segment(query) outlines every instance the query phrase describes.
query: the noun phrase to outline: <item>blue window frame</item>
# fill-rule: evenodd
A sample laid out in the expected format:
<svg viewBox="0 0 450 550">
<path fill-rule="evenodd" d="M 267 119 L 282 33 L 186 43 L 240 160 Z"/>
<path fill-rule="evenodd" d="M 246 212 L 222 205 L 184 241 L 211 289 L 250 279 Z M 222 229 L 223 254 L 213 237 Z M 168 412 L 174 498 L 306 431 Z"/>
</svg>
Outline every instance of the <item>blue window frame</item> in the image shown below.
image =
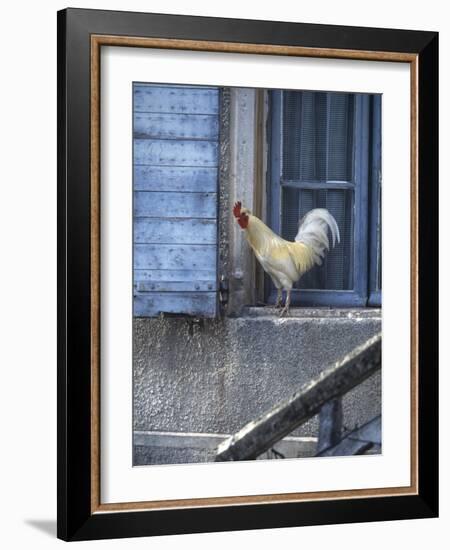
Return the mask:
<svg viewBox="0 0 450 550">
<path fill-rule="evenodd" d="M 382 273 L 381 266 L 381 237 L 382 233 L 381 200 L 382 185 L 381 168 L 381 95 L 373 95 L 371 101 L 372 146 L 371 149 L 371 176 L 369 181 L 371 194 L 369 207 L 370 221 L 369 262 L 369 290 L 368 305 L 375 306 L 381 306 Z"/>
<path fill-rule="evenodd" d="M 268 199 L 268 220 L 273 230 L 288 240 L 294 240 L 298 227 L 298 222 L 307 211 L 319 207 L 327 208 L 336 219 L 341 233 L 341 243 L 328 253 L 321 267 L 316 266 L 295 285 L 292 294 L 292 303 L 298 305 L 323 306 L 381 306 L 381 99 L 380 95 L 327 92 L 316 92 L 277 90 L 270 93 L 269 135 L 270 139 Z M 267 281 L 267 301 L 274 302 L 276 292 L 271 282 Z"/>
</svg>

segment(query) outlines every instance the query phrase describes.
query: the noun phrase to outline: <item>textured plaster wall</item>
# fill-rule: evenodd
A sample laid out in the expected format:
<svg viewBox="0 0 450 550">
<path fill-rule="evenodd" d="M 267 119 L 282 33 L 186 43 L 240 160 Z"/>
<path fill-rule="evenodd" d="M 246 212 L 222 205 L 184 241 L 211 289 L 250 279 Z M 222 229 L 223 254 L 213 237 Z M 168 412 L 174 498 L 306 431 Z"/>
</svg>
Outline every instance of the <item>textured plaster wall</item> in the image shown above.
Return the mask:
<svg viewBox="0 0 450 550">
<path fill-rule="evenodd" d="M 199 325 L 192 325 L 181 319 L 135 319 L 134 325 L 134 430 L 189 432 L 233 433 L 320 374 L 322 370 L 382 329 L 379 311 L 363 310 L 359 313 L 347 310 L 335 311 L 299 310 L 295 317 L 280 320 L 270 308 L 253 308 L 244 317 L 205 321 Z M 349 429 L 362 424 L 381 412 L 381 376 L 376 374 L 344 398 L 344 425 Z M 296 435 L 317 435 L 317 418 L 295 431 Z"/>
</svg>

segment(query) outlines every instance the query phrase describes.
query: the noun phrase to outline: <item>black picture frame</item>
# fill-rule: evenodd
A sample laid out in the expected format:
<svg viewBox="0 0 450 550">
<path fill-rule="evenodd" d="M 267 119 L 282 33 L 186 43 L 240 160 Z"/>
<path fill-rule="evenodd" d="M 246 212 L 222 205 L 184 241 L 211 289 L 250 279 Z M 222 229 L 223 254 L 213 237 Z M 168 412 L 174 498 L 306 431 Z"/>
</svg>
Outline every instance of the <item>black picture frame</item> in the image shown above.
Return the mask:
<svg viewBox="0 0 450 550">
<path fill-rule="evenodd" d="M 438 33 L 430 32 L 243 20 L 79 9 L 58 11 L 58 427 L 58 537 L 65 540 L 80 540 L 267 528 L 436 517 L 438 513 L 438 159 Z M 418 199 L 418 377 L 418 492 L 414 495 L 238 505 L 93 513 L 91 499 L 94 480 L 90 436 L 92 428 L 91 401 L 92 390 L 91 367 L 92 350 L 91 331 L 91 185 L 91 95 L 91 35 L 106 35 L 290 46 L 348 51 L 405 53 L 417 55 Z"/>
</svg>

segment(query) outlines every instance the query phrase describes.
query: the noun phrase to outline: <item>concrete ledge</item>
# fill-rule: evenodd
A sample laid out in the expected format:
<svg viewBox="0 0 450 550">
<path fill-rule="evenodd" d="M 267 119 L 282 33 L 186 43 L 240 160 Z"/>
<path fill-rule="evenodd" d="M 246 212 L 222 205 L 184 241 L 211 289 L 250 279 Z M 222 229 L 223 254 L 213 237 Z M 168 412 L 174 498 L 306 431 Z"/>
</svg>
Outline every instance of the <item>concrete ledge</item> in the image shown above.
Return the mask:
<svg viewBox="0 0 450 550">
<path fill-rule="evenodd" d="M 139 431 L 134 431 L 134 466 L 153 464 L 165 464 L 199 462 L 213 462 L 216 455 L 217 446 L 230 437 L 230 434 L 202 433 L 190 433 Z M 290 458 L 297 458 L 314 456 L 317 448 L 317 437 L 297 437 L 289 436 L 278 442 L 268 451 L 259 456 L 258 459 Z"/>
<path fill-rule="evenodd" d="M 260 306 L 258 307 L 245 307 L 239 317 L 262 318 L 277 318 L 281 320 L 300 319 L 351 319 L 355 320 L 364 319 L 372 319 L 381 320 L 381 309 L 377 308 L 331 308 L 323 307 L 313 308 L 291 307 L 289 316 L 280 318 L 279 315 L 279 310 L 271 306 Z"/>
</svg>

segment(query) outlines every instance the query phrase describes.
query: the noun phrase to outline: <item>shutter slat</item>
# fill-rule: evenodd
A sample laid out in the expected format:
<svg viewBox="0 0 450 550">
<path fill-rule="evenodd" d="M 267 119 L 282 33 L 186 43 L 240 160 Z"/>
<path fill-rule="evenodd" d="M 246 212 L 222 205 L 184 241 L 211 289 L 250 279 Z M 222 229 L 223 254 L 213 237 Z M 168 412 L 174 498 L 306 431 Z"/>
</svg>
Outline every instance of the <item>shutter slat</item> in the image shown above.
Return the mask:
<svg viewBox="0 0 450 550">
<path fill-rule="evenodd" d="M 216 292 L 190 293 L 173 292 L 161 293 L 153 292 L 155 293 L 141 293 L 135 296 L 134 301 L 134 315 L 140 317 L 150 317 L 157 316 L 160 312 L 177 314 L 181 312 L 187 315 L 197 316 L 214 317 L 216 313 Z"/>
<path fill-rule="evenodd" d="M 135 164 L 144 165 L 187 166 L 194 166 L 217 167 L 218 159 L 218 143 L 209 141 L 179 140 L 134 139 L 134 158 Z"/>
<path fill-rule="evenodd" d="M 217 224 L 215 219 L 176 219 L 176 220 L 164 218 L 145 219 L 137 218 L 134 224 L 134 242 L 139 244 L 154 243 L 166 244 L 170 243 L 189 244 L 193 243 L 206 244 L 216 244 L 217 240 Z"/>
<path fill-rule="evenodd" d="M 215 115 L 183 115 L 177 114 L 173 115 L 165 114 L 143 113 L 136 113 L 134 117 L 134 138 L 172 139 L 217 140 L 219 130 L 218 117 Z"/>
<path fill-rule="evenodd" d="M 134 268 L 134 283 L 147 281 L 164 282 L 177 282 L 198 281 L 202 282 L 207 281 L 216 281 L 216 273 L 215 269 L 198 269 L 194 271 L 187 269 L 186 270 L 180 269 L 179 270 L 175 269 L 140 269 Z"/>
<path fill-rule="evenodd" d="M 188 193 L 166 192 L 134 192 L 134 216 L 139 217 L 194 218 L 216 218 L 217 206 L 217 197 L 216 193 Z"/>
<path fill-rule="evenodd" d="M 207 269 L 214 265 L 216 261 L 216 245 L 192 245 L 172 244 L 168 245 L 158 244 L 135 244 L 134 249 L 134 267 L 138 269 L 189 269 L 193 270 L 200 269 Z"/>
<path fill-rule="evenodd" d="M 147 281 L 137 282 L 134 289 L 138 292 L 162 292 L 185 291 L 195 292 L 202 291 L 213 291 L 217 290 L 217 283 L 215 280 L 207 281 L 201 281 L 196 280 L 192 281 Z"/>
<path fill-rule="evenodd" d="M 165 166 L 158 167 L 141 165 L 134 168 L 134 191 L 180 191 L 215 192 L 217 189 L 217 181 L 218 173 L 216 167 L 180 167 Z"/>
<path fill-rule="evenodd" d="M 197 114 L 211 114 L 218 115 L 219 111 L 218 98 L 218 89 L 213 89 L 161 86 L 142 86 L 136 85 L 134 91 L 134 111 L 137 112 Z"/>
</svg>

